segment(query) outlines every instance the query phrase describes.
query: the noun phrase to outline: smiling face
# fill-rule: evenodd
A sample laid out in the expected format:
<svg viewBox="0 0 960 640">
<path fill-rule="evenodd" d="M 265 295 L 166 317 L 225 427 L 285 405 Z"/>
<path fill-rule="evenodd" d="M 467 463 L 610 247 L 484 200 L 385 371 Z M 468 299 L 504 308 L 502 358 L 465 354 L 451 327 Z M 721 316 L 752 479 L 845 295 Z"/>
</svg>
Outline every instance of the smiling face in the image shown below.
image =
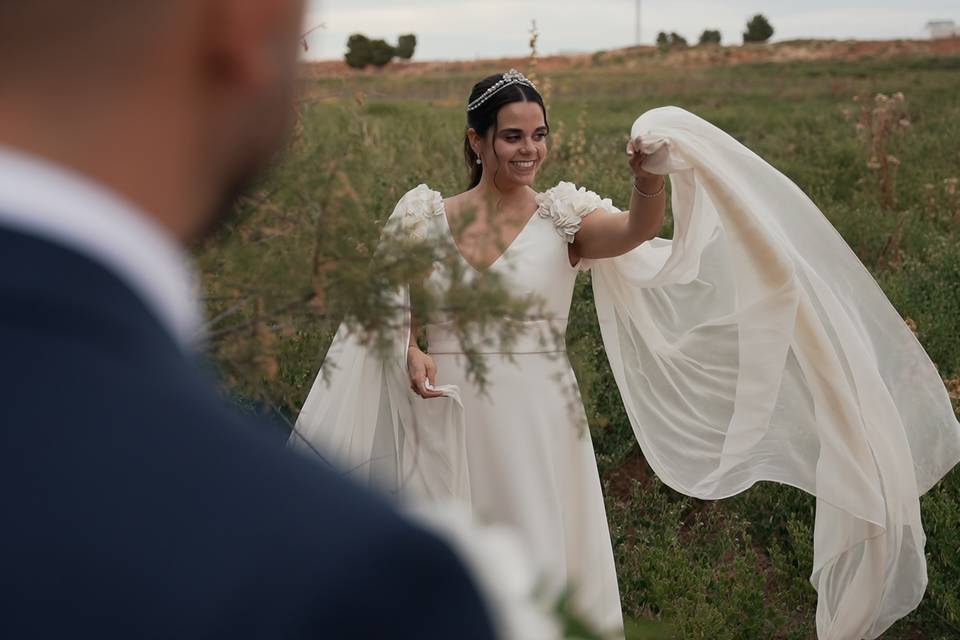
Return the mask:
<svg viewBox="0 0 960 640">
<path fill-rule="evenodd" d="M 492 127 L 482 139 L 472 128 L 468 131 L 474 151 L 478 152 L 483 162 L 484 174 L 495 180 L 496 186 L 501 189 L 532 184 L 539 169 L 548 155 L 546 140 L 548 133 L 543 111 L 538 103 L 530 101 L 520 101 L 506 104 L 498 111 L 496 128 Z"/>
</svg>

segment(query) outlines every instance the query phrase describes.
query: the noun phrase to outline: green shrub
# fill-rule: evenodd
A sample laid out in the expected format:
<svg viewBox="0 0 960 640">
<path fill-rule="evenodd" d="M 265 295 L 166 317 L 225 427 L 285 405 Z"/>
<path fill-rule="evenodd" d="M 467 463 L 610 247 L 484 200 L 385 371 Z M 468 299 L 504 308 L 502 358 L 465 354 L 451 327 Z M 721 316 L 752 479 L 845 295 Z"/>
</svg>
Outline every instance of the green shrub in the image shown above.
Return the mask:
<svg viewBox="0 0 960 640">
<path fill-rule="evenodd" d="M 749 20 L 746 26 L 746 30 L 743 34 L 743 40 L 745 43 L 750 42 L 765 42 L 770 39 L 775 31 L 767 19 L 762 14 L 758 14 Z"/>
<path fill-rule="evenodd" d="M 413 57 L 417 43 L 417 37 L 413 34 L 406 34 L 399 37 L 396 49 L 396 56 L 402 59 L 409 60 Z"/>
<path fill-rule="evenodd" d="M 371 42 L 367 37 L 361 34 L 353 34 L 348 38 L 347 45 L 347 51 L 345 55 L 345 61 L 350 67 L 355 68 L 362 69 L 371 64 L 373 56 Z"/>
<path fill-rule="evenodd" d="M 702 45 L 714 44 L 718 46 L 721 42 L 721 34 L 719 30 L 704 30 L 700 36 L 698 43 Z"/>
</svg>

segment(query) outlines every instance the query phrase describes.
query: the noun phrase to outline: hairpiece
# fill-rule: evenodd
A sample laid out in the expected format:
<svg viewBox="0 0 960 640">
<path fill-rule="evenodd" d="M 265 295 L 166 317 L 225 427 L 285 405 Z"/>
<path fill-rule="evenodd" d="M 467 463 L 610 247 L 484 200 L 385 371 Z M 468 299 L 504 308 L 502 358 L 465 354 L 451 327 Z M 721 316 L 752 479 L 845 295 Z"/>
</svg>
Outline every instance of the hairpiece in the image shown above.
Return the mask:
<svg viewBox="0 0 960 640">
<path fill-rule="evenodd" d="M 467 111 L 471 111 L 477 108 L 502 89 L 508 86 L 516 84 L 522 84 L 530 87 L 536 90 L 536 86 L 520 72 L 512 68 L 502 75 L 501 79 L 494 84 L 475 100 L 467 105 Z"/>
</svg>

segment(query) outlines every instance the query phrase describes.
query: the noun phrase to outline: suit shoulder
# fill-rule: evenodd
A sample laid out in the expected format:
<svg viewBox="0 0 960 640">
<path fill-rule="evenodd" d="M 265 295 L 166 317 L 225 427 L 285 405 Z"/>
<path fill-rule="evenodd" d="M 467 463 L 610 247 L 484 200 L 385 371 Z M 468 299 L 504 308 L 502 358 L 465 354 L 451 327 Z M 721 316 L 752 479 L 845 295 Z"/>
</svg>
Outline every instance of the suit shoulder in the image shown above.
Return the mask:
<svg viewBox="0 0 960 640">
<path fill-rule="evenodd" d="M 355 537 L 349 553 L 351 570 L 348 580 L 340 582 L 341 590 L 339 597 L 345 599 L 340 609 L 348 609 L 363 601 L 369 627 L 357 637 L 396 637 L 397 629 L 404 630 L 401 636 L 426 640 L 456 638 L 463 640 L 493 640 L 495 633 L 489 611 L 466 567 L 448 543 L 432 533 L 397 515 L 380 529 L 360 538 Z M 370 584 L 377 584 L 387 597 L 370 599 Z M 356 544 L 362 538 L 364 545 Z"/>
</svg>

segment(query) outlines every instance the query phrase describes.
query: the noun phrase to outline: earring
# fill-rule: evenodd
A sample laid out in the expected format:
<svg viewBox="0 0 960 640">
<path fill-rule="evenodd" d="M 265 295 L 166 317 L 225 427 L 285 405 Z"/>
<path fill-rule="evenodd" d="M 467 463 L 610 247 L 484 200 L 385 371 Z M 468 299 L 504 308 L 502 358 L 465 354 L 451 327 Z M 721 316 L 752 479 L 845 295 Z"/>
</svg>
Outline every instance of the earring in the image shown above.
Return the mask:
<svg viewBox="0 0 960 640">
<path fill-rule="evenodd" d="M 477 157 L 475 161 L 477 165 L 481 165 L 482 163 L 481 158 L 479 157 Z"/>
</svg>

